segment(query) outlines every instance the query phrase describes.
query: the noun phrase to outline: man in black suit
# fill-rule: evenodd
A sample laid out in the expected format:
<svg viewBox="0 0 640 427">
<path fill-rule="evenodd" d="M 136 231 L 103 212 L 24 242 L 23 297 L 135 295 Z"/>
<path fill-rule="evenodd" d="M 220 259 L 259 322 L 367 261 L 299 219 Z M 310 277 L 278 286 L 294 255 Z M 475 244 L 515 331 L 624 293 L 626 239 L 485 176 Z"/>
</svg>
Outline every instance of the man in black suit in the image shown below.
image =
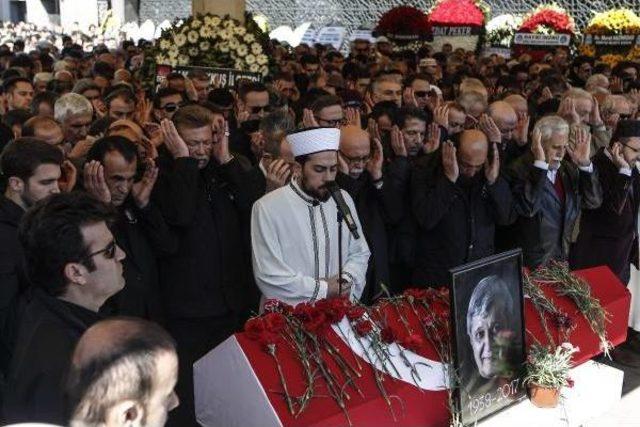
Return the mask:
<svg viewBox="0 0 640 427">
<path fill-rule="evenodd" d="M 98 312 L 106 300 L 124 287 L 123 266 L 124 253 L 117 244 L 107 224 L 112 219 L 110 211 L 100 202 L 82 192 L 53 195 L 38 203 L 25 214 L 20 225 L 19 236 L 25 255 L 27 275 L 33 288 L 25 294 L 25 308 L 21 311 L 17 338 L 9 370 L 3 412 L 5 423 L 36 422 L 66 424 L 64 397 L 64 385 L 74 347 L 82 334 L 101 317 Z"/>
<path fill-rule="evenodd" d="M 637 226 L 638 210 L 640 199 L 640 175 L 636 166 L 640 158 L 640 120 L 625 120 L 619 122 L 613 136 L 609 147 L 600 149 L 593 158 L 593 162 L 599 173 L 599 179 L 603 192 L 603 202 L 600 208 L 583 211 L 580 224 L 580 233 L 576 242 L 572 247 L 570 259 L 572 270 L 606 264 L 626 285 L 630 277 L 630 263 L 638 266 L 638 243 Z"/>
<path fill-rule="evenodd" d="M 450 142 L 442 143 L 442 149 L 424 158 L 416 165 L 411 176 L 411 191 L 414 215 L 418 224 L 416 260 L 412 284 L 417 285 L 441 286 L 449 280 L 448 269 L 494 254 L 494 237 L 496 224 L 506 225 L 513 220 L 512 197 L 508 184 L 500 175 L 500 162 L 498 149 L 495 143 L 490 151 L 487 136 L 479 130 L 464 130 L 456 147 Z"/>
<path fill-rule="evenodd" d="M 169 425 L 196 426 L 193 396 L 193 363 L 236 331 L 247 314 L 257 308 L 258 292 L 250 277 L 251 267 L 249 252 L 243 232 L 243 218 L 248 218 L 252 197 L 243 191 L 246 174 L 240 162 L 240 157 L 229 152 L 229 131 L 224 118 L 200 106 L 192 105 L 180 108 L 170 121 L 166 120 L 161 123 L 165 137 L 164 145 L 173 159 L 160 159 L 166 163 L 162 166 L 152 196 L 152 202 L 157 203 L 166 222 L 179 241 L 178 250 L 175 255 L 162 258 L 159 262 L 161 296 L 164 304 L 167 328 L 177 341 L 180 360 L 180 370 L 177 391 L 182 403 L 170 416 Z M 161 154 L 166 157 L 164 149 Z"/>
<path fill-rule="evenodd" d="M 124 262 L 124 274 L 127 286 L 106 303 L 102 313 L 140 317 L 159 322 L 163 321 L 156 256 L 171 256 L 177 249 L 178 243 L 175 235 L 170 231 L 157 207 L 150 200 L 151 193 L 156 181 L 158 170 L 152 159 L 146 159 L 145 171 L 140 180 L 136 180 L 139 162 L 135 144 L 123 136 L 108 136 L 97 141 L 89 151 L 84 171 L 84 187 L 92 196 L 108 205 L 113 206 L 117 214 L 111 229 L 126 255 Z"/>
</svg>

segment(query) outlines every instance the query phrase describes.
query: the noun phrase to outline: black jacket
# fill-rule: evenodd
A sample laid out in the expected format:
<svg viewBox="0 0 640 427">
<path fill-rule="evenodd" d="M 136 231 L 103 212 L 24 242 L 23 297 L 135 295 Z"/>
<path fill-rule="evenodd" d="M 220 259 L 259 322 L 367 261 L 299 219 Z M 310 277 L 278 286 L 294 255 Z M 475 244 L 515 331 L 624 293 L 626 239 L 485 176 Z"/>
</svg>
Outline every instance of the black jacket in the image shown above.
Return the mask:
<svg viewBox="0 0 640 427">
<path fill-rule="evenodd" d="M 0 379 L 7 369 L 15 338 L 16 329 L 17 297 L 25 281 L 22 260 L 23 256 L 21 246 L 18 241 L 17 233 L 18 225 L 24 213 L 23 209 L 4 196 L 0 195 Z"/>
<path fill-rule="evenodd" d="M 464 178 L 459 178 L 455 185 L 446 177 L 443 170 L 441 151 L 437 151 L 416 164 L 412 174 L 412 199 L 413 213 L 419 226 L 417 235 L 416 266 L 413 275 L 413 285 L 442 286 L 450 281 L 448 271 L 456 266 L 494 254 L 495 224 L 509 224 L 514 218 L 511 193 L 507 183 L 500 175 L 493 185 L 487 185 L 483 170 L 479 171 L 469 185 L 463 185 Z"/>
<path fill-rule="evenodd" d="M 608 158 L 603 148 L 591 159 L 599 172 L 598 176 L 603 192 L 603 200 L 599 209 L 584 210 L 581 217 L 580 230 L 576 243 L 571 247 L 570 262 L 573 269 L 585 268 L 602 265 L 608 265 L 615 274 L 626 284 L 629 279 L 629 267 L 631 263 L 638 265 L 638 243 L 637 226 L 638 210 L 640 202 L 640 175 L 634 166 L 630 177 L 620 173 L 612 160 Z"/>
<path fill-rule="evenodd" d="M 338 172 L 336 180 L 340 187 L 349 193 L 353 200 L 364 231 L 364 235 L 371 250 L 371 256 L 367 273 L 367 281 L 361 299 L 365 303 L 370 303 L 381 295 L 381 283 L 389 288 L 389 270 L 388 243 L 386 227 L 397 223 L 402 217 L 402 198 L 400 192 L 395 189 L 392 182 L 383 181 L 381 189 L 376 188 L 369 173 L 365 171 L 357 180 L 347 175 Z"/>
<path fill-rule="evenodd" d="M 178 243 L 177 238 L 170 230 L 157 207 L 151 202 L 143 209 L 138 209 L 130 198 L 118 210 L 118 218 L 111 228 L 118 243 L 126 255 L 123 264 L 123 274 L 126 285 L 122 290 L 107 301 L 101 311 L 105 314 L 113 314 L 140 317 L 162 323 L 163 315 L 159 284 L 157 256 L 172 256 L 177 251 Z"/>
<path fill-rule="evenodd" d="M 411 210 L 410 177 L 411 179 L 411 165 L 410 160 L 406 157 L 397 157 L 386 165 L 383 174 L 386 185 L 391 185 L 397 191 L 401 201 L 398 207 L 401 209 L 400 220 L 387 224 L 387 233 L 389 240 L 389 259 L 391 264 L 400 265 L 413 266 L 415 246 L 415 235 L 416 225 Z M 409 284 L 395 284 L 394 285 L 406 286 Z"/>
<path fill-rule="evenodd" d="M 580 210 L 585 209 L 597 209 L 602 204 L 602 191 L 598 178 L 598 172 L 595 164 L 593 173 L 581 171 L 571 162 L 563 161 L 557 173 L 556 179 L 562 179 L 566 202 L 562 204 L 551 182 L 547 177 L 547 171 L 534 166 L 532 153 L 527 153 L 512 164 L 508 171 L 516 209 L 518 214 L 516 244 L 523 249 L 524 262 L 527 267 L 534 268 L 553 259 L 567 260 L 571 238 Z"/>
<path fill-rule="evenodd" d="M 170 229 L 178 237 L 178 249 L 177 254 L 159 259 L 160 285 L 167 318 L 192 318 L 227 315 L 231 313 L 242 314 L 257 307 L 258 291 L 250 276 L 250 253 L 243 230 L 243 218 L 248 218 L 253 197 L 244 193 L 237 183 L 243 181 L 245 172 L 237 158 L 222 166 L 214 164 L 214 160 L 202 171 L 198 169 L 196 160 L 191 158 L 180 158 L 175 161 L 171 160 L 166 168 L 162 168 L 153 195 Z"/>
<path fill-rule="evenodd" d="M 71 357 L 75 346 L 81 335 L 92 325 L 101 319 L 100 315 L 82 307 L 50 296 L 38 289 L 32 289 L 25 296 L 25 308 L 20 317 L 17 340 L 11 364 L 6 388 L 3 410 L 4 421 L 8 423 L 31 422 L 42 422 L 62 425 L 66 424 L 65 414 L 64 387 Z"/>
</svg>

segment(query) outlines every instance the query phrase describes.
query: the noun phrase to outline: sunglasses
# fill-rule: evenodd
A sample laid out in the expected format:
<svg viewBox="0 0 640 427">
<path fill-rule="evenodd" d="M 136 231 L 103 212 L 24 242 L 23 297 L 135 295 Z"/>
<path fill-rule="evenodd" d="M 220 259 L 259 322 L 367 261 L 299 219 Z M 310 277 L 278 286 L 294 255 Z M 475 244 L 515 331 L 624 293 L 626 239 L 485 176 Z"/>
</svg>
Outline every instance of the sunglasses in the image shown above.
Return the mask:
<svg viewBox="0 0 640 427">
<path fill-rule="evenodd" d="M 429 96 L 429 91 L 414 91 L 414 95 L 419 98 L 424 98 L 428 96 Z"/>
<path fill-rule="evenodd" d="M 171 113 L 176 111 L 179 109 L 180 105 L 175 103 L 169 103 L 164 106 L 161 108 L 165 111 Z"/>
<path fill-rule="evenodd" d="M 117 245 L 115 240 L 112 240 L 106 247 L 98 251 L 89 254 L 82 259 L 82 261 L 86 261 L 96 256 L 104 253 L 105 254 L 105 258 L 110 259 L 116 258 L 115 257 Z"/>
<path fill-rule="evenodd" d="M 252 114 L 258 114 L 262 112 L 265 112 L 270 113 L 272 110 L 271 106 L 267 106 L 269 105 L 265 106 L 258 106 L 250 107 Z"/>
</svg>

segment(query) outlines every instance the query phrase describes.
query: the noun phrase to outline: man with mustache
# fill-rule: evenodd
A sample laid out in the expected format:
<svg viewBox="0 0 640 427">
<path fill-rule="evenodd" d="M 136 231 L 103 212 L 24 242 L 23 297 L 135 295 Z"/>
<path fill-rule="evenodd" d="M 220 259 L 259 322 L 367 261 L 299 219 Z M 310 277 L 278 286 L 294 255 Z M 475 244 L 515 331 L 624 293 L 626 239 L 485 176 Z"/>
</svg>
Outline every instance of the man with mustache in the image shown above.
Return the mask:
<svg viewBox="0 0 640 427">
<path fill-rule="evenodd" d="M 531 153 L 524 154 L 507 169 L 518 217 L 516 228 L 519 232 L 517 236 L 517 245 L 523 248 L 524 265 L 531 268 L 546 264 L 551 259 L 566 260 L 569 253 L 570 240 L 580 211 L 600 208 L 602 201 L 602 188 L 599 182 L 597 173 L 590 159 L 590 134 L 581 127 L 575 128 L 575 145 L 571 146 L 569 140 L 570 126 L 561 116 L 550 115 L 542 118 L 536 123 L 532 136 Z M 564 159 L 567 153 L 570 160 Z"/>
<path fill-rule="evenodd" d="M 347 193 L 340 190 L 357 225 L 360 236 L 356 240 L 342 221 L 342 248 L 338 248 L 337 206 L 327 187 L 334 182 L 338 169 L 337 151 L 339 146 L 340 130 L 335 128 L 310 128 L 287 135 L 287 139 L 297 162 L 301 165 L 301 176 L 287 185 L 269 193 L 254 204 L 252 212 L 251 229 L 254 275 L 264 300 L 274 298 L 292 304 L 341 295 L 358 299 L 363 291 L 370 252 L 359 222 L 353 201 Z M 339 265 L 339 249 L 342 253 L 343 266 Z"/>
</svg>

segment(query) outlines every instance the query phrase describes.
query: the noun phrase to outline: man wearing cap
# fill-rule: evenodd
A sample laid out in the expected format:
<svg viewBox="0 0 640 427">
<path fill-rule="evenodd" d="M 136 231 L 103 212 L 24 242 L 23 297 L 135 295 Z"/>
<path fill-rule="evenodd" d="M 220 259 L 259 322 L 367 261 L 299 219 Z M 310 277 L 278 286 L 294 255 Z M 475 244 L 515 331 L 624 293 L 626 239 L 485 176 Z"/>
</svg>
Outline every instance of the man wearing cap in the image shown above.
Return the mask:
<svg viewBox="0 0 640 427">
<path fill-rule="evenodd" d="M 362 231 L 353 201 L 345 191 L 340 191 L 350 210 L 358 229 L 359 238 L 354 238 L 343 221 L 342 226 L 342 269 L 339 265 L 338 230 L 337 216 L 338 209 L 327 188 L 335 179 L 338 167 L 337 151 L 339 146 L 340 130 L 335 128 L 310 128 L 290 134 L 287 138 L 296 160 L 302 167 L 301 177 L 287 185 L 266 195 L 254 204 L 251 219 L 251 232 L 254 274 L 264 300 L 274 298 L 293 304 L 340 295 L 358 299 L 363 291 L 370 252 Z"/>
<path fill-rule="evenodd" d="M 640 199 L 640 175 L 636 166 L 640 160 L 640 120 L 624 120 L 619 122 L 608 148 L 601 148 L 592 159 L 594 166 L 599 172 L 598 176 L 603 192 L 603 203 L 598 209 L 583 210 L 580 225 L 580 233 L 576 242 L 571 249 L 570 259 L 572 270 L 602 265 L 608 265 L 624 284 L 629 283 L 631 262 L 638 266 L 638 247 L 637 222 Z"/>
</svg>

